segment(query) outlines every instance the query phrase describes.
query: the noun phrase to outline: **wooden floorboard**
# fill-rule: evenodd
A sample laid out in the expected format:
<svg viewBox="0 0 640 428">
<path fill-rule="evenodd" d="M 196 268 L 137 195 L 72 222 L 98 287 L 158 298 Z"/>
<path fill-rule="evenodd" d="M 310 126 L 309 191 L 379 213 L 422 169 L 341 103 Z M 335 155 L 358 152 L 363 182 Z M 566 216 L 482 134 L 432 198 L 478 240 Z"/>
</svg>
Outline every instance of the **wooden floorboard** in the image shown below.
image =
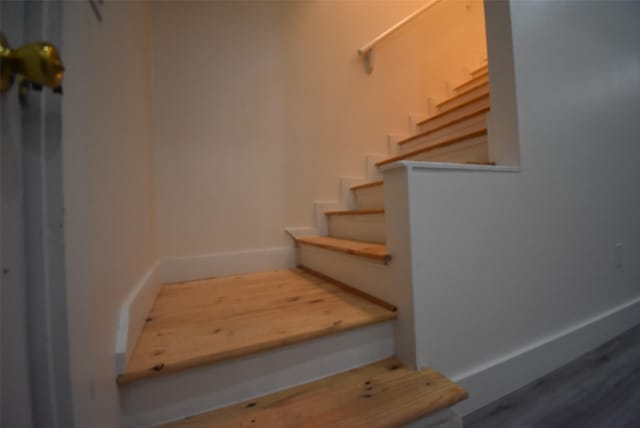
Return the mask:
<svg viewBox="0 0 640 428">
<path fill-rule="evenodd" d="M 409 369 L 393 358 L 383 361 L 228 407 L 166 425 L 161 428 L 226 428 L 247 427 L 280 428 L 364 428 L 397 427 L 450 406 L 466 398 L 466 391 L 432 369 L 418 372 Z"/>
<path fill-rule="evenodd" d="M 161 375 L 240 356 L 395 318 L 396 313 L 349 292 L 324 279 L 298 269 L 266 272 L 168 285 L 162 288 L 124 372 L 117 380 L 121 384 Z"/>
<path fill-rule="evenodd" d="M 640 326 L 637 326 L 591 352 L 495 402 L 464 417 L 464 428 L 515 428 L 519 427 L 536 428 L 640 428 Z"/>
</svg>

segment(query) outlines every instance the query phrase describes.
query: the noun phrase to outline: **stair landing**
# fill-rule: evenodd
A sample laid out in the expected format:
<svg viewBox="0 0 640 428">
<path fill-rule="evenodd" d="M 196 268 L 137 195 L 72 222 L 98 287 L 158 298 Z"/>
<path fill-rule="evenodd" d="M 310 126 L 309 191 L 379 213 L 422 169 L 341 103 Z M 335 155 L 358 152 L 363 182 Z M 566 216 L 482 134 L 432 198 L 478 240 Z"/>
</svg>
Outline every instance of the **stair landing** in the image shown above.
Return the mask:
<svg viewBox="0 0 640 428">
<path fill-rule="evenodd" d="M 367 428 L 398 427 L 451 406 L 467 397 L 466 391 L 439 373 L 431 369 L 418 372 L 406 368 L 398 361 L 392 358 L 346 372 L 207 413 L 165 425 L 160 428 L 234 428 L 238 427 L 319 428 Z"/>
<path fill-rule="evenodd" d="M 118 378 L 118 384 L 125 384 L 138 380 L 162 375 L 278 347 L 303 340 L 310 339 L 396 318 L 396 313 L 373 302 L 356 295 L 326 280 L 300 270 L 278 270 L 274 271 L 173 284 L 162 287 L 132 355 L 123 373 Z"/>
</svg>

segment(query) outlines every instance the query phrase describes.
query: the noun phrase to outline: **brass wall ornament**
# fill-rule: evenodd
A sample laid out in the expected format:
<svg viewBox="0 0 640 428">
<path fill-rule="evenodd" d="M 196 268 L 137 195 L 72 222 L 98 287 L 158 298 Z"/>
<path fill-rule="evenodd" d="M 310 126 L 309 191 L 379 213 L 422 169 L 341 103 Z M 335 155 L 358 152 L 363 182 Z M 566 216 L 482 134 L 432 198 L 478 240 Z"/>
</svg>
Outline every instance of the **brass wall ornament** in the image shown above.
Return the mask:
<svg viewBox="0 0 640 428">
<path fill-rule="evenodd" d="M 32 88 L 36 90 L 41 90 L 43 85 L 52 88 L 54 92 L 62 93 L 62 80 L 65 69 L 58 50 L 54 45 L 46 42 L 31 43 L 15 49 L 10 48 L 5 37 L 0 32 L 0 92 L 4 92 L 10 89 L 16 77 L 20 77 L 20 98 L 24 99 L 27 89 Z"/>
</svg>

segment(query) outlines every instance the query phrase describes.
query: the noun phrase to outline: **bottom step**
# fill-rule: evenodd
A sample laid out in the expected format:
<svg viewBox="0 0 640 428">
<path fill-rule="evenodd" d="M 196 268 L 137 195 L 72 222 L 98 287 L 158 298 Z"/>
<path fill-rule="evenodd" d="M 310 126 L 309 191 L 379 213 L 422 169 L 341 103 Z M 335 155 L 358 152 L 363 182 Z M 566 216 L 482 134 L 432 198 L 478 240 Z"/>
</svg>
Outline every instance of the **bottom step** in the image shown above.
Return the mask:
<svg viewBox="0 0 640 428">
<path fill-rule="evenodd" d="M 404 367 L 397 359 L 392 358 L 313 382 L 288 389 L 166 425 L 161 428 L 194 428 L 276 427 L 281 428 L 308 427 L 398 427 L 447 408 L 465 399 L 468 395 L 462 388 L 432 369 L 417 372 Z"/>
</svg>

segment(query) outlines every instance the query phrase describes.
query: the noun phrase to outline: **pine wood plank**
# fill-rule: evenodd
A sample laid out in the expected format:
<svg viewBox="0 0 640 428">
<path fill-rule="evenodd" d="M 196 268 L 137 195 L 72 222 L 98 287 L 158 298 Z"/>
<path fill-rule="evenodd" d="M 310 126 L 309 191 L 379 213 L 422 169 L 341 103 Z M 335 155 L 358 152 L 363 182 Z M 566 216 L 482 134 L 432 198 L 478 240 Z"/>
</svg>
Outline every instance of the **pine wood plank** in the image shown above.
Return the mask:
<svg viewBox="0 0 640 428">
<path fill-rule="evenodd" d="M 489 94 L 487 93 L 485 94 L 481 94 L 478 96 L 471 99 L 466 102 L 448 110 L 445 110 L 429 117 L 417 123 L 417 126 L 422 126 L 433 120 L 454 112 L 467 106 L 468 105 L 473 103 L 482 99 L 489 99 Z M 482 107 L 485 108 L 487 107 Z"/>
<path fill-rule="evenodd" d="M 420 372 L 408 369 L 396 359 L 392 358 L 302 385 L 163 426 L 162 428 L 234 428 L 238 427 L 321 428 L 370 428 L 397 427 L 451 406 L 465 399 L 468 395 L 462 388 L 431 368 Z"/>
<path fill-rule="evenodd" d="M 399 145 L 405 144 L 407 143 L 426 136 L 442 129 L 456 124 L 472 118 L 479 115 L 484 114 L 490 111 L 490 107 L 484 107 L 474 111 L 470 112 L 460 117 L 428 130 L 414 135 L 402 140 L 397 143 Z"/>
<path fill-rule="evenodd" d="M 329 211 L 325 212 L 325 215 L 330 216 L 336 216 L 359 215 L 367 215 L 384 214 L 384 209 L 363 209 L 361 210 L 343 210 Z"/>
<path fill-rule="evenodd" d="M 489 92 L 489 82 L 486 82 L 473 87 L 469 88 L 457 93 L 454 95 L 436 104 L 437 108 L 445 107 L 474 91 L 479 91 L 484 94 Z"/>
<path fill-rule="evenodd" d="M 350 190 L 354 191 L 356 190 L 368 188 L 372 187 L 383 186 L 384 182 L 381 180 L 379 181 L 369 182 L 354 186 L 351 187 Z"/>
<path fill-rule="evenodd" d="M 124 373 L 118 377 L 118 383 L 123 384 L 257 352 L 309 339 L 395 318 L 395 313 L 347 291 L 324 279 L 296 269 L 221 278 L 163 286 Z"/>
<path fill-rule="evenodd" d="M 418 149 L 396 156 L 387 159 L 376 163 L 376 166 L 380 166 L 397 161 L 409 158 L 416 155 L 444 147 L 472 138 L 481 136 L 487 134 L 487 130 L 485 127 L 484 129 L 471 132 L 459 136 L 436 144 L 434 144 Z"/>
<path fill-rule="evenodd" d="M 309 237 L 300 238 L 296 241 L 301 244 L 305 244 L 327 249 L 378 260 L 387 263 L 391 260 L 391 256 L 387 251 L 386 246 L 382 244 L 336 238 L 327 236 L 313 236 Z"/>
</svg>

